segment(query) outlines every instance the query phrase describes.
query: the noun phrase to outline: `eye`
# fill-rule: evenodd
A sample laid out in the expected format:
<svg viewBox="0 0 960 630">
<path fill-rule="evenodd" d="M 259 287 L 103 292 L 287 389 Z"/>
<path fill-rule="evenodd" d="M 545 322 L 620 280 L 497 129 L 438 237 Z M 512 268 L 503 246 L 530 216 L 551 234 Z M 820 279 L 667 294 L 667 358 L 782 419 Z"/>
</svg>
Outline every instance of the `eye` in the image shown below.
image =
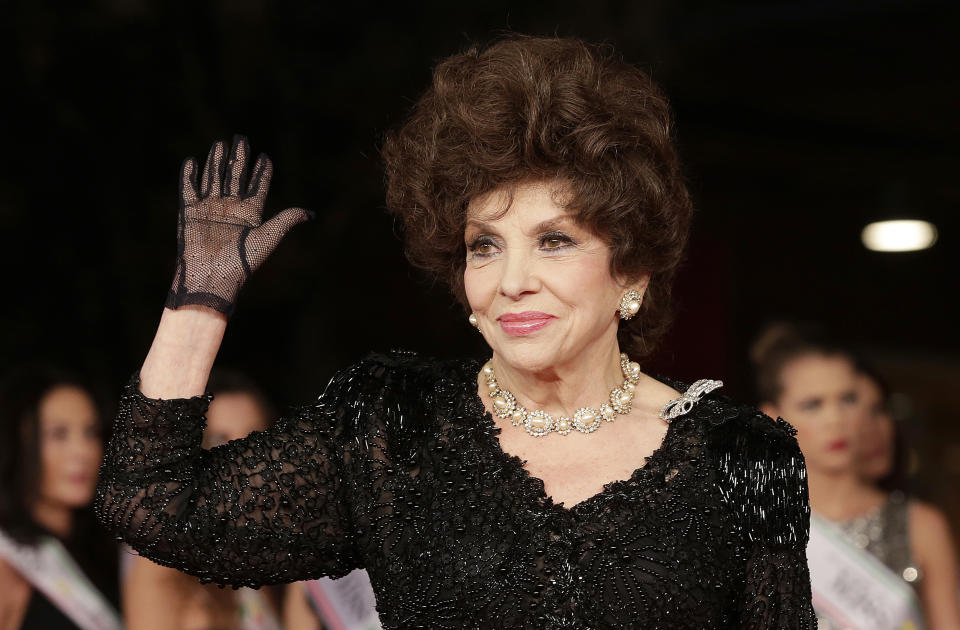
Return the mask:
<svg viewBox="0 0 960 630">
<path fill-rule="evenodd" d="M 555 251 L 564 249 L 569 246 L 575 244 L 573 238 L 562 232 L 554 231 L 541 235 L 539 242 L 541 249 L 548 251 Z"/>
<path fill-rule="evenodd" d="M 857 392 L 853 391 L 849 391 L 844 393 L 841 397 L 841 401 L 845 404 L 852 405 L 857 403 L 859 399 Z"/>
<path fill-rule="evenodd" d="M 50 429 L 48 433 L 49 438 L 56 441 L 63 441 L 68 437 L 69 431 L 67 427 L 59 425 Z"/>
<path fill-rule="evenodd" d="M 821 405 L 821 400 L 817 398 L 813 398 L 804 400 L 799 403 L 799 408 L 805 411 L 812 411 L 818 409 Z"/>
<path fill-rule="evenodd" d="M 486 235 L 482 235 L 477 237 L 468 244 L 467 248 L 470 255 L 469 257 L 473 259 L 481 259 L 488 258 L 496 254 L 498 250 L 497 245 L 491 237 Z"/>
</svg>

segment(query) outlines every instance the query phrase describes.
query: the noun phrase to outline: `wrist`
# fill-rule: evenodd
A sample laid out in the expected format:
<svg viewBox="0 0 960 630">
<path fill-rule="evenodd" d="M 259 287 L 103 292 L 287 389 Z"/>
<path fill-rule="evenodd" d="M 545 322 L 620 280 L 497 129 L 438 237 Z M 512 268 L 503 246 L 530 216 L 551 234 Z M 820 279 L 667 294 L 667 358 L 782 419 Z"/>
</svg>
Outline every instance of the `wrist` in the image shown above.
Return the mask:
<svg viewBox="0 0 960 630">
<path fill-rule="evenodd" d="M 199 306 L 187 306 L 173 310 L 168 308 L 164 309 L 155 337 L 140 372 L 140 390 L 146 396 L 152 398 L 185 398 L 202 394 L 223 338 L 227 322 L 224 315 L 210 308 Z"/>
</svg>

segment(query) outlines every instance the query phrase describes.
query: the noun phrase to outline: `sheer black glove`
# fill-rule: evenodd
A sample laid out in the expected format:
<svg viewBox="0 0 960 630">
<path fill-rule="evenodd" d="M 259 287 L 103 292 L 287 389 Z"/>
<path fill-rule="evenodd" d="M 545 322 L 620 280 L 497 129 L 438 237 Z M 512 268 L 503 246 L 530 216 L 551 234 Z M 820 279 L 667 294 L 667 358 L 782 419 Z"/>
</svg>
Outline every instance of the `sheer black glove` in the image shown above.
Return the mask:
<svg viewBox="0 0 960 630">
<path fill-rule="evenodd" d="M 250 151 L 247 138 L 239 135 L 234 138 L 229 160 L 225 160 L 225 143 L 219 140 L 211 148 L 198 187 L 196 159 L 190 157 L 183 162 L 180 177 L 180 208 L 178 224 L 178 256 L 174 279 L 165 304 L 172 309 L 191 304 L 210 307 L 228 316 L 233 313 L 237 294 L 249 275 L 258 268 L 292 227 L 312 217 L 312 213 L 300 208 L 288 208 L 261 225 L 262 213 L 272 174 L 272 163 L 265 154 L 259 154 L 248 180 L 247 161 Z"/>
</svg>

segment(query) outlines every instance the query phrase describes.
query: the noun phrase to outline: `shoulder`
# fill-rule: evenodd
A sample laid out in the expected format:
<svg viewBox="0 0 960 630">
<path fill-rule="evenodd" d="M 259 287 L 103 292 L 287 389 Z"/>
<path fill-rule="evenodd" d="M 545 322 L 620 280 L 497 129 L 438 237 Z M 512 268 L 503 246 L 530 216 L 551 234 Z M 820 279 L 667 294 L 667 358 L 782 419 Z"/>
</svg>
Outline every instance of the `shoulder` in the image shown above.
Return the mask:
<svg viewBox="0 0 960 630">
<path fill-rule="evenodd" d="M 909 523 L 911 527 L 920 530 L 942 530 L 950 528 L 946 517 L 942 511 L 936 507 L 926 502 L 911 498 L 909 501 Z"/>
<path fill-rule="evenodd" d="M 19 572 L 2 557 L 0 557 L 0 586 L 7 588 L 22 581 L 22 577 Z"/>
<path fill-rule="evenodd" d="M 0 618 L 18 617 L 21 613 L 17 609 L 22 610 L 26 607 L 29 594 L 33 587 L 17 570 L 0 556 Z"/>
<path fill-rule="evenodd" d="M 383 433 L 391 442 L 416 440 L 432 429 L 431 420 L 442 405 L 456 405 L 465 383 L 476 377 L 476 370 L 471 371 L 474 362 L 467 360 L 438 360 L 407 351 L 396 350 L 386 353 L 373 353 L 335 375 L 328 384 L 324 392 L 312 405 L 313 410 L 334 421 L 339 432 L 370 437 L 377 433 Z"/>
<path fill-rule="evenodd" d="M 781 418 L 773 419 L 752 406 L 737 401 L 721 393 L 722 381 L 703 379 L 690 385 L 678 380 L 658 375 L 653 377 L 668 389 L 680 393 L 680 397 L 671 401 L 665 409 L 690 398 L 686 405 L 676 405 L 680 410 L 681 417 L 686 417 L 703 426 L 708 444 L 717 447 L 741 446 L 745 445 L 779 447 L 798 450 L 795 438 L 796 430 Z"/>
<path fill-rule="evenodd" d="M 707 429 L 706 438 L 710 447 L 726 452 L 735 450 L 748 456 L 751 460 L 787 464 L 797 457 L 802 464 L 802 458 L 796 438 L 796 429 L 782 418 L 772 418 L 754 407 L 737 402 L 725 396 L 710 396 L 705 400 Z"/>
<path fill-rule="evenodd" d="M 29 582 L 16 567 L 15 564 L 10 562 L 0 554 L 0 601 L 3 601 L 3 594 L 10 596 L 24 588 L 29 588 Z"/>
<path fill-rule="evenodd" d="M 707 423 L 704 436 L 705 446 L 716 474 L 716 482 L 724 499 L 734 511 L 743 532 L 752 540 L 760 540 L 777 544 L 806 544 L 809 524 L 809 505 L 805 462 L 795 436 L 796 430 L 781 418 L 773 419 L 751 406 L 736 402 L 724 396 L 711 396 L 704 400 L 703 421 Z"/>
<path fill-rule="evenodd" d="M 463 361 L 442 361 L 405 350 L 392 350 L 386 353 L 370 353 L 363 359 L 337 373 L 329 382 L 319 401 L 328 399 L 339 403 L 385 396 L 396 399 L 429 396 L 439 381 L 457 378 L 463 370 Z"/>
<path fill-rule="evenodd" d="M 956 612 L 956 592 L 958 584 L 957 551 L 948 520 L 942 511 L 929 504 L 911 499 L 908 504 L 908 538 L 910 550 L 916 564 L 924 576 L 924 589 L 929 603 L 942 602 L 935 607 L 942 611 L 949 609 Z"/>
</svg>

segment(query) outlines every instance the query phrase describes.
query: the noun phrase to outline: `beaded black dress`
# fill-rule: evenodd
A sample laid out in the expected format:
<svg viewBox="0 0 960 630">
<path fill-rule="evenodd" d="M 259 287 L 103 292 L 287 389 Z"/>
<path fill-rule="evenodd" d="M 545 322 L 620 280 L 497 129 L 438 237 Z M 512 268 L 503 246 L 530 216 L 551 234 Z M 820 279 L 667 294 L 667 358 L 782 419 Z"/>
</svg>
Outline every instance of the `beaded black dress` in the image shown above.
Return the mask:
<svg viewBox="0 0 960 630">
<path fill-rule="evenodd" d="M 499 448 L 498 429 L 477 394 L 478 360 L 436 362 L 405 353 L 374 355 L 339 374 L 315 402 L 297 408 L 272 429 L 205 451 L 199 447 L 209 395 L 177 400 L 148 399 L 140 393 L 136 374 L 126 387 L 102 471 L 97 504 L 101 520 L 145 556 L 212 582 L 254 586 L 345 574 L 358 566 L 369 571 L 383 628 L 480 629 L 720 629 L 816 628 L 805 554 L 809 514 L 804 462 L 789 424 L 712 393 L 687 412 L 672 421 L 661 446 L 628 479 L 607 484 L 601 492 L 569 508 L 549 500 L 542 482 Z"/>
</svg>

